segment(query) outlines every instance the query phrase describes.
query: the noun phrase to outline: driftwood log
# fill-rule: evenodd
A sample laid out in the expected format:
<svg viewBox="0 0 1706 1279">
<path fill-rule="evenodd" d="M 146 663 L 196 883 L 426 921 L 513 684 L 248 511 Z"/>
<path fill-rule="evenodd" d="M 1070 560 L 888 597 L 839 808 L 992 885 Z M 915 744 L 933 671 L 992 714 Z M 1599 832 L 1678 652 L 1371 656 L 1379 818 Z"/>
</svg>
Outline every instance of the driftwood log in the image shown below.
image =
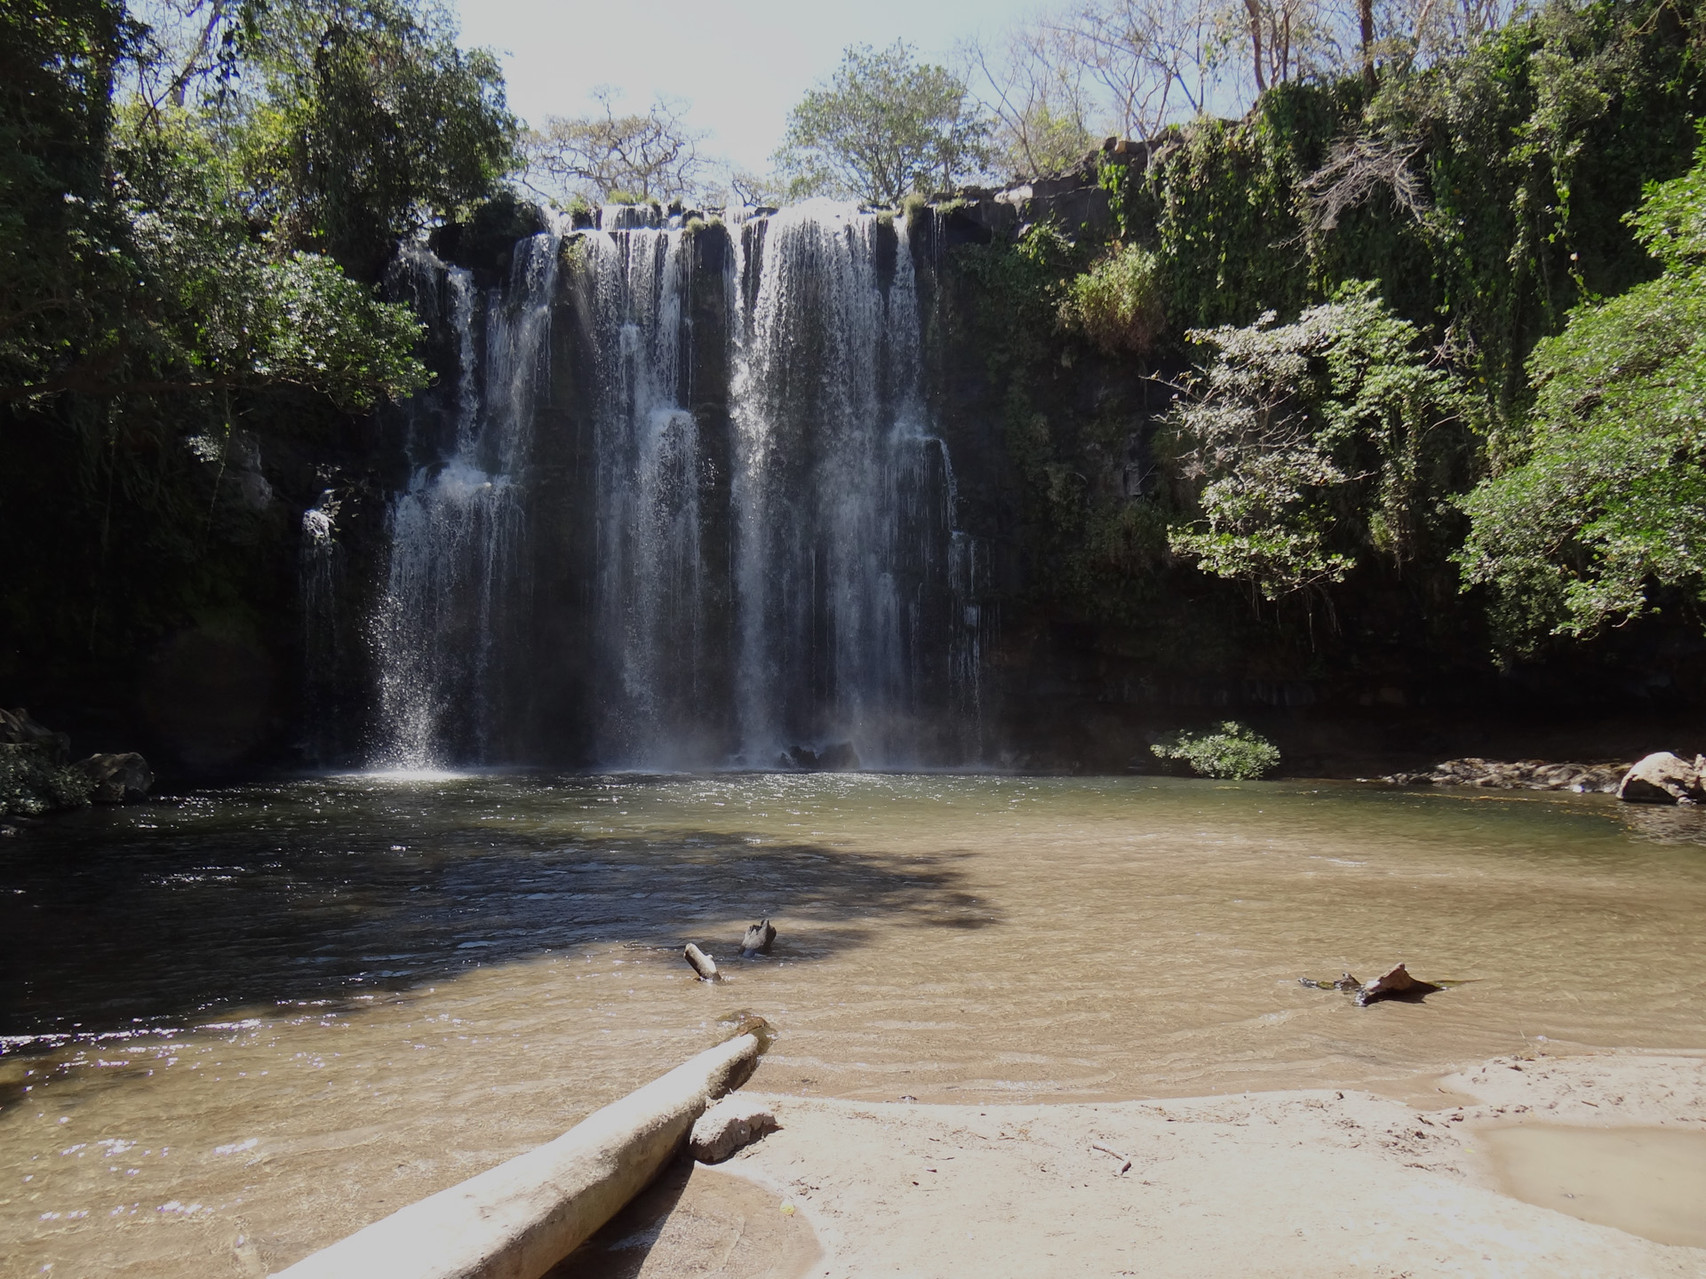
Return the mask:
<svg viewBox="0 0 1706 1279">
<path fill-rule="evenodd" d="M 1362 983 L 1351 973 L 1345 972 L 1338 979 L 1331 981 L 1300 977 L 1299 984 L 1316 989 L 1332 989 L 1353 994 L 1357 1006 L 1365 1006 L 1373 1002 L 1392 998 L 1417 1000 L 1426 995 L 1459 983 L 1436 984 L 1419 980 L 1408 973 L 1405 964 L 1399 963 L 1376 978 Z"/>
<path fill-rule="evenodd" d="M 1122 1175 L 1132 1167 L 1133 1163 L 1132 1157 L 1122 1152 L 1100 1143 L 1092 1143 L 1091 1150 L 1108 1155 L 1122 1161 L 1122 1165 L 1118 1172 Z"/>
<path fill-rule="evenodd" d="M 689 943 L 685 946 L 684 955 L 687 961 L 694 968 L 701 980 L 712 982 L 720 980 L 720 974 L 713 958 L 702 951 L 694 943 Z"/>
<path fill-rule="evenodd" d="M 777 933 L 769 918 L 766 918 L 747 927 L 741 946 L 742 957 L 749 958 L 757 954 L 769 955 Z"/>
<path fill-rule="evenodd" d="M 278 1279 L 526 1279 L 546 1273 L 625 1205 L 673 1159 L 710 1103 L 748 1079 L 764 1043 L 757 1033 L 743 1033 L 591 1115 L 556 1140 L 400 1210 L 274 1275 Z"/>
<path fill-rule="evenodd" d="M 1399 963 L 1378 977 L 1367 982 L 1357 989 L 1355 999 L 1358 1006 L 1364 1006 L 1382 999 L 1397 998 L 1418 999 L 1427 994 L 1440 990 L 1440 986 L 1413 978 L 1407 971 L 1405 964 Z"/>
</svg>

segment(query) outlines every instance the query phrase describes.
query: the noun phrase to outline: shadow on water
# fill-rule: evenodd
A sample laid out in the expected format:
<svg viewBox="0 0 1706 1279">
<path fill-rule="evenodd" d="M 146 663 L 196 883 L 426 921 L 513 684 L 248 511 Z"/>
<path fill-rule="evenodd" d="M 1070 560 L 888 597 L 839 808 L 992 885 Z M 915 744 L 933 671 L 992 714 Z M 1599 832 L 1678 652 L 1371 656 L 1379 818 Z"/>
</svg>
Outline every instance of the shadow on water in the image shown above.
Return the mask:
<svg viewBox="0 0 1706 1279">
<path fill-rule="evenodd" d="M 191 796 L 180 807 L 85 813 L 31 833 L 0 858 L 0 961 L 7 975 L 0 1001 L 0 1030 L 17 1050 L 31 1036 L 93 1033 L 206 1016 L 228 1006 L 344 999 L 365 993 L 401 991 L 466 970 L 589 945 L 620 944 L 673 949 L 692 939 L 720 954 L 733 952 L 740 934 L 729 922 L 776 915 L 788 920 L 776 957 L 810 962 L 867 941 L 857 922 L 881 917 L 924 928 L 976 929 L 999 922 L 998 912 L 966 890 L 962 851 L 920 856 L 856 850 L 741 831 L 680 828 L 638 819 L 630 829 L 594 834 L 538 820 L 539 794 L 504 794 L 502 807 L 461 797 L 354 797 L 333 790 L 310 796 L 269 794 Z"/>
</svg>

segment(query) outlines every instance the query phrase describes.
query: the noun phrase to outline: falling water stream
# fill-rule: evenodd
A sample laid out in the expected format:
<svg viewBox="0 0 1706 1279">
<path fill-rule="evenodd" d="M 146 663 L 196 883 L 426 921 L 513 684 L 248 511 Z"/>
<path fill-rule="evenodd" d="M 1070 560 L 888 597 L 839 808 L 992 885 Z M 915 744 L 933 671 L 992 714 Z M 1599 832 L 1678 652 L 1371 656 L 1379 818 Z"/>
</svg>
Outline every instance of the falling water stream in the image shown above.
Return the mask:
<svg viewBox="0 0 1706 1279">
<path fill-rule="evenodd" d="M 410 485 L 391 503 L 385 587 L 371 623 L 378 659 L 379 764 L 418 769 L 456 758 L 482 758 L 489 750 L 496 710 L 491 695 L 499 664 L 510 651 L 509 607 L 526 592 L 519 482 L 532 425 L 533 401 L 543 368 L 558 261 L 558 236 L 542 233 L 517 246 L 509 288 L 478 299 L 469 272 L 446 267 L 422 248 L 405 253 L 397 266 L 420 313 L 449 322 L 458 358 L 454 429 L 446 451 L 412 431 Z M 476 316 L 484 320 L 484 351 L 481 355 Z"/>
<path fill-rule="evenodd" d="M 701 548 L 701 459 L 698 425 L 687 403 L 687 368 L 683 347 L 684 303 L 690 260 L 681 229 L 634 228 L 590 233 L 583 239 L 597 357 L 595 428 L 598 512 L 596 601 L 602 689 L 600 748 L 607 761 L 616 764 L 674 764 L 674 734 L 694 722 L 707 680 L 706 571 Z"/>
<path fill-rule="evenodd" d="M 953 481 L 945 445 L 929 432 L 920 383 L 920 324 L 907 224 L 812 201 L 743 228 L 742 257 L 758 256 L 756 295 L 741 314 L 735 380 L 737 553 L 735 571 L 740 607 L 736 687 L 743 758 L 768 764 L 794 743 L 850 742 L 864 761 L 890 766 L 920 763 L 921 743 L 933 731 L 956 726 L 954 651 L 965 611 L 955 601 Z"/>
<path fill-rule="evenodd" d="M 376 745 L 369 762 L 398 768 L 518 761 L 495 741 L 504 691 L 583 656 L 529 635 L 530 589 L 563 580 L 592 623 L 588 704 L 597 763 L 618 767 L 965 765 L 979 758 L 979 548 L 957 524 L 955 480 L 946 444 L 932 433 L 922 385 L 920 307 L 907 221 L 817 201 L 778 214 L 741 217 L 716 232 L 666 223 L 644 208 L 603 209 L 598 229 L 528 241 L 506 288 L 477 296 L 469 275 L 415 249 L 399 268 L 424 319 L 450 331 L 458 357 L 456 429 L 447 435 L 426 413 L 411 432 L 412 479 L 391 503 L 388 575 L 374 622 L 378 672 Z M 589 356 L 560 403 L 542 404 L 557 323 L 583 330 Z M 536 460 L 568 438 L 591 437 L 590 485 L 550 478 Z M 530 519 L 559 530 L 572 524 L 589 509 L 591 556 L 577 562 L 558 536 L 525 545 Z M 694 357 L 714 325 L 728 404 L 715 406 Z M 700 257 L 705 236 L 727 244 L 702 288 Z M 694 317 L 698 297 L 710 297 L 721 314 Z"/>
</svg>

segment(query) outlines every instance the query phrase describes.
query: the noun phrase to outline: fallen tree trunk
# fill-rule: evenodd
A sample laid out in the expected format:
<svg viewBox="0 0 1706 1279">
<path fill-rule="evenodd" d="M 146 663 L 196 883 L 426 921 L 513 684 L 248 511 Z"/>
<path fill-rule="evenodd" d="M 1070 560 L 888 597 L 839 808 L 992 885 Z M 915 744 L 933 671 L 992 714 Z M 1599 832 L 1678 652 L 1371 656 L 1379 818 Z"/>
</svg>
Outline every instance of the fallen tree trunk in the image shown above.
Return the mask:
<svg viewBox="0 0 1706 1279">
<path fill-rule="evenodd" d="M 720 980 L 720 974 L 713 958 L 702 951 L 694 943 L 687 943 L 684 949 L 684 956 L 703 981 L 714 982 Z"/>
<path fill-rule="evenodd" d="M 759 1034 L 742 1033 L 590 1116 L 556 1140 L 398 1211 L 273 1276 L 280 1279 L 537 1279 L 598 1229 L 664 1169 L 710 1101 L 739 1086 L 752 1072 L 762 1049 Z"/>
</svg>

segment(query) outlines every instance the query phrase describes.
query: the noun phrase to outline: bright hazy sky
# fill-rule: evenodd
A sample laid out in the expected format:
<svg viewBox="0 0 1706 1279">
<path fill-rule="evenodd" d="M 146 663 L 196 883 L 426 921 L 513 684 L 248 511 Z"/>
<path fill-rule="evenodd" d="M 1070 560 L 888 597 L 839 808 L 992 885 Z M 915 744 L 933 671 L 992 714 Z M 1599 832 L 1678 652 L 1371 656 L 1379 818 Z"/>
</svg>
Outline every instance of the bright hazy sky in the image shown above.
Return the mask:
<svg viewBox="0 0 1706 1279">
<path fill-rule="evenodd" d="M 972 35 L 998 39 L 1008 26 L 1043 7 L 1038 0 L 719 0 L 657 0 L 593 4 L 571 0 L 458 0 L 462 44 L 492 48 L 503 57 L 511 109 L 528 121 L 589 111 L 588 90 L 601 83 L 621 87 L 630 106 L 642 107 L 658 92 L 688 101 L 687 123 L 712 134 L 703 145 L 704 153 L 757 173 L 769 172 L 769 156 L 780 143 L 788 111 L 808 88 L 832 74 L 846 45 L 862 42 L 881 47 L 903 37 L 928 61 L 950 62 L 956 44 Z"/>
</svg>

